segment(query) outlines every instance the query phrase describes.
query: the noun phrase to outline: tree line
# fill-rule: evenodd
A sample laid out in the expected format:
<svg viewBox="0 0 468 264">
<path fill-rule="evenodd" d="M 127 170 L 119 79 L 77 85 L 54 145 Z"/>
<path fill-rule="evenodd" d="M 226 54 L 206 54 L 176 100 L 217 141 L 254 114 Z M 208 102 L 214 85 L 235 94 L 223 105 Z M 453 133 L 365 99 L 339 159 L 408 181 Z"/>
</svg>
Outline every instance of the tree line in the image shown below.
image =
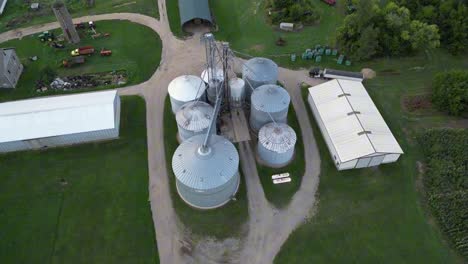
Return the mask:
<svg viewBox="0 0 468 264">
<path fill-rule="evenodd" d="M 429 50 L 439 47 L 441 43 L 454 53 L 463 52 L 468 41 L 468 15 L 466 4 L 461 1 L 453 0 L 444 1 L 434 0 L 401 0 L 389 1 L 385 6 L 381 7 L 378 0 L 353 0 L 355 11 L 345 17 L 343 26 L 338 29 L 337 44 L 355 60 L 365 60 L 380 56 L 398 56 L 407 55 L 420 50 Z M 428 4 L 430 2 L 437 3 L 437 6 Z"/>
</svg>

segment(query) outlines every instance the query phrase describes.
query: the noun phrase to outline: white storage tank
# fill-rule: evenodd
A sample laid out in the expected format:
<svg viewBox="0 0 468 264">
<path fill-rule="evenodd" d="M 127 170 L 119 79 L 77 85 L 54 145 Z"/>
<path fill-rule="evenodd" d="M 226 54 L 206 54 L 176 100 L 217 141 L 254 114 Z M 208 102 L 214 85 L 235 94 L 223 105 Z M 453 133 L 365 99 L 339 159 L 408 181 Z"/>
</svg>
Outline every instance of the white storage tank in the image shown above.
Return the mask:
<svg viewBox="0 0 468 264">
<path fill-rule="evenodd" d="M 208 102 L 212 103 L 213 105 L 216 101 L 216 89 L 224 80 L 224 74 L 222 69 L 220 68 L 215 68 L 213 71 L 213 76 L 210 76 L 209 72 L 212 68 L 207 68 L 202 72 L 201 77 L 206 84 L 208 85 L 207 92 L 207 96 Z"/>
<path fill-rule="evenodd" d="M 262 162 L 269 166 L 276 167 L 281 167 L 287 165 L 292 159 L 294 155 L 295 145 L 297 141 L 297 137 L 295 131 L 291 127 L 286 124 L 273 122 L 265 125 L 260 129 L 257 148 L 258 155 Z"/>
<path fill-rule="evenodd" d="M 239 165 L 239 156 L 237 151 L 233 144 L 222 136 L 212 135 L 208 143 L 208 148 L 205 152 L 202 147 L 206 135 L 196 135 L 186 140 L 178 147 L 173 156 L 172 161 L 172 166 L 176 179 L 176 184 L 177 190 L 181 198 L 188 204 L 193 207 L 200 209 L 210 209 L 219 207 L 229 202 L 236 193 L 240 184 Z"/>
<path fill-rule="evenodd" d="M 206 134 L 212 120 L 213 116 L 213 107 L 206 102 L 198 101 L 193 101 L 185 104 L 177 111 L 176 116 L 176 120 L 178 128 L 179 137 L 180 141 L 184 141 L 189 138 L 196 135 L 201 134 Z M 213 133 L 217 131 L 215 126 L 212 131 Z"/>
<path fill-rule="evenodd" d="M 257 88 L 253 93 L 251 98 L 251 102 L 250 123 L 251 127 L 254 131 L 258 131 L 261 127 L 268 123 L 272 122 L 273 120 L 278 123 L 287 123 L 287 117 L 290 101 L 290 97 L 287 91 L 283 88 L 281 86 L 268 84 L 269 85 L 263 85 Z"/>
<path fill-rule="evenodd" d="M 242 76 L 245 82 L 246 86 L 246 100 L 250 103 L 250 96 L 253 90 L 262 85 L 269 84 L 276 84 L 278 79 L 278 67 L 276 63 L 271 60 L 266 58 L 257 57 L 249 60 L 243 65 Z"/>
<path fill-rule="evenodd" d="M 184 104 L 191 101 L 198 100 L 205 101 L 205 95 L 206 85 L 200 77 L 192 75 L 184 75 L 176 78 L 170 82 L 168 87 L 168 91 L 170 98 L 171 103 L 172 111 L 175 114 L 180 107 Z"/>
<path fill-rule="evenodd" d="M 231 106 L 235 108 L 239 108 L 243 106 L 245 98 L 245 82 L 243 79 L 239 78 L 235 77 L 237 78 L 234 78 L 229 81 L 230 93 L 230 102 Z"/>
</svg>

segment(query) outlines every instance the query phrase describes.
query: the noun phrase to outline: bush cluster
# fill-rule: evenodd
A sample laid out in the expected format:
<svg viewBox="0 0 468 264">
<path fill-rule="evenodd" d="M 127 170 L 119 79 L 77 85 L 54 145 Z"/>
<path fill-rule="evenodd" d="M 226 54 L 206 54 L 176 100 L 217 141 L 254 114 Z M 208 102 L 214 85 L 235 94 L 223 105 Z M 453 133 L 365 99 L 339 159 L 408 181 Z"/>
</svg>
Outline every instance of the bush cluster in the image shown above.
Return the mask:
<svg viewBox="0 0 468 264">
<path fill-rule="evenodd" d="M 310 0 L 270 0 L 270 4 L 266 6 L 271 9 L 271 22 L 274 24 L 278 24 L 282 22 L 295 23 L 301 23 L 307 25 L 314 24 L 320 19 L 320 15 L 316 8 Z"/>
<path fill-rule="evenodd" d="M 453 245 L 464 257 L 468 257 L 468 159 L 468 129 L 430 129 L 419 135 L 418 139 L 426 157 L 427 169 L 424 179 L 424 183 L 428 203 L 437 219 L 442 230 L 446 234 Z"/>
<path fill-rule="evenodd" d="M 448 112 L 450 115 L 454 115 L 456 116 L 464 114 L 468 109 L 468 70 L 454 70 L 446 72 L 440 73 L 436 75 L 433 81 L 432 90 L 432 101 L 439 110 Z"/>
</svg>

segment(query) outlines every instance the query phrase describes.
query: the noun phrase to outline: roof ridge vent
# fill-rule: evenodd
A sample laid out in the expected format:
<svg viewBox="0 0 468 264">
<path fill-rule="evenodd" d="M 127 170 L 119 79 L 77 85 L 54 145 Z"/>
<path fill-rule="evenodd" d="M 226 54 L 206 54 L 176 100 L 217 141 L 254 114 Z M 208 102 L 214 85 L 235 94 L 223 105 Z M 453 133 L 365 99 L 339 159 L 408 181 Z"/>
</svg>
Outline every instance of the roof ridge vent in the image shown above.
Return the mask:
<svg viewBox="0 0 468 264">
<path fill-rule="evenodd" d="M 372 132 L 370 131 L 363 131 L 358 133 L 359 136 L 367 134 L 372 134 Z"/>
<path fill-rule="evenodd" d="M 348 96 L 352 96 L 351 95 L 350 93 L 344 93 L 339 95 L 337 96 L 339 97 Z"/>
</svg>

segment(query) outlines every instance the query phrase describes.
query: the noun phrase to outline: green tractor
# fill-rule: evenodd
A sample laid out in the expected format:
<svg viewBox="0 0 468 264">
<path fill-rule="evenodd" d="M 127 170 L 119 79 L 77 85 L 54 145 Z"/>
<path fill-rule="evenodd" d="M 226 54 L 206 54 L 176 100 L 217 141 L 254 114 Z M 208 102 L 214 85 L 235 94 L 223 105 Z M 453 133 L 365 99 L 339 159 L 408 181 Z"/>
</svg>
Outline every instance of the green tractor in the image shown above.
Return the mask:
<svg viewBox="0 0 468 264">
<path fill-rule="evenodd" d="M 50 42 L 55 40 L 55 35 L 52 33 L 48 31 L 45 31 L 43 32 L 38 36 L 41 42 L 46 42 L 46 41 Z"/>
</svg>

